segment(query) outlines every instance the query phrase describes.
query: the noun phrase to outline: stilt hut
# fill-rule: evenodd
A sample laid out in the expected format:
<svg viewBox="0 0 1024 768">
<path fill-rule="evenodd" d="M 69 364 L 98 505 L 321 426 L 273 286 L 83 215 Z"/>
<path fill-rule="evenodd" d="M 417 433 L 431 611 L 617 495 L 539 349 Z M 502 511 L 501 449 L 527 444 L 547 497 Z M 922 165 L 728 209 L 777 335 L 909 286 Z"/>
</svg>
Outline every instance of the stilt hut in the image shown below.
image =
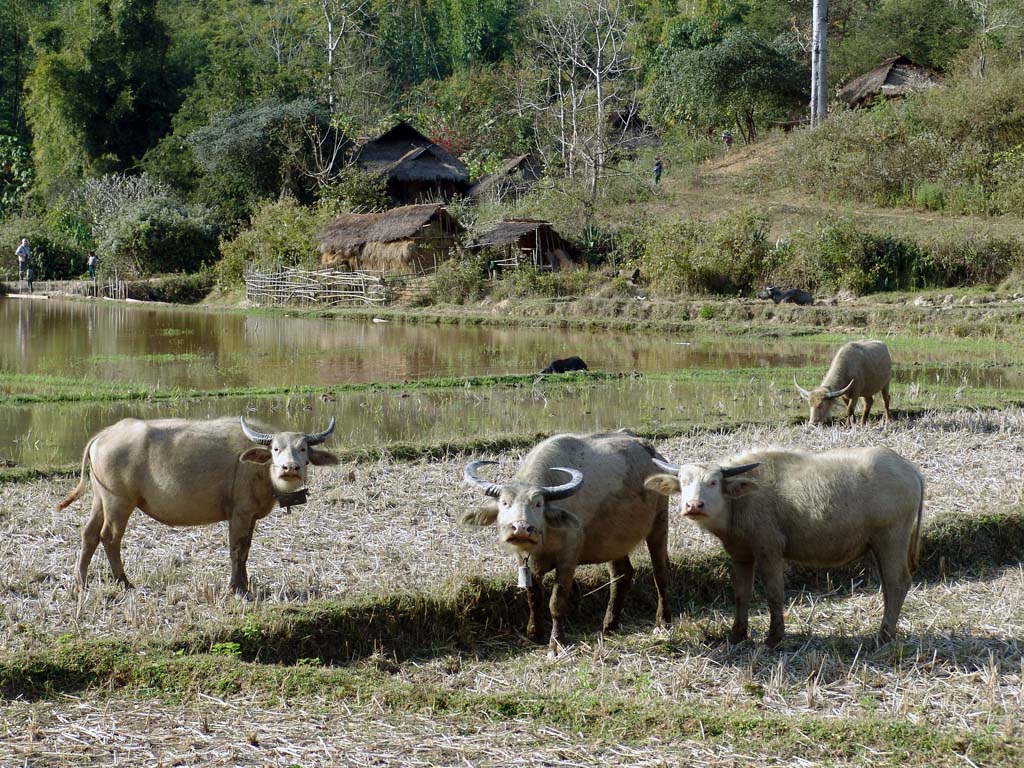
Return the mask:
<svg viewBox="0 0 1024 768">
<path fill-rule="evenodd" d="M 320 266 L 353 271 L 378 271 L 395 274 L 420 274 L 431 271 L 441 262 L 448 259 L 465 229 L 439 204 L 403 206 L 379 213 L 359 214 L 344 214 L 335 218 L 320 234 Z"/>
<path fill-rule="evenodd" d="M 406 122 L 400 122 L 387 132 L 363 145 L 356 154 L 356 163 L 364 172 L 383 176 L 386 180 L 388 194 L 396 204 L 404 204 L 446 201 L 456 194 L 464 193 L 469 185 L 469 172 L 464 164 L 439 145 L 433 142 Z"/>
<path fill-rule="evenodd" d="M 886 60 L 878 67 L 848 83 L 839 91 L 839 99 L 844 102 L 851 108 L 856 108 L 869 105 L 877 98 L 901 98 L 913 92 L 929 89 L 941 85 L 941 78 L 933 71 L 915 63 L 907 57 L 900 55 Z"/>
<path fill-rule="evenodd" d="M 496 270 L 531 265 L 539 269 L 556 270 L 571 268 L 577 264 L 571 244 L 559 235 L 550 222 L 530 219 L 513 219 L 500 222 L 492 229 L 477 237 L 469 246 L 470 250 L 485 250 L 494 254 L 493 265 Z"/>
</svg>

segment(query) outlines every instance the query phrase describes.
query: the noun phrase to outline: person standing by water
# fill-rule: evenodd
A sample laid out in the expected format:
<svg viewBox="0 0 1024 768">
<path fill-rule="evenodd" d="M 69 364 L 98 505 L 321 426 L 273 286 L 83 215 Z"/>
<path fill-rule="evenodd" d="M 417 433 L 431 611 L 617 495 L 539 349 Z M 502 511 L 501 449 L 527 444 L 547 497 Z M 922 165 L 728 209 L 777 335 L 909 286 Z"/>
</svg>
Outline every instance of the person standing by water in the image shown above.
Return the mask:
<svg viewBox="0 0 1024 768">
<path fill-rule="evenodd" d="M 656 157 L 654 167 L 654 184 L 659 184 L 663 169 L 663 163 L 661 157 Z"/>
<path fill-rule="evenodd" d="M 98 259 L 94 251 L 89 250 L 87 261 L 89 276 L 91 280 L 96 280 L 96 268 Z"/>
<path fill-rule="evenodd" d="M 20 245 L 16 249 L 15 253 L 18 259 L 19 271 L 19 280 L 26 279 L 26 274 L 30 267 L 31 249 L 27 242 L 27 238 L 22 238 Z"/>
</svg>

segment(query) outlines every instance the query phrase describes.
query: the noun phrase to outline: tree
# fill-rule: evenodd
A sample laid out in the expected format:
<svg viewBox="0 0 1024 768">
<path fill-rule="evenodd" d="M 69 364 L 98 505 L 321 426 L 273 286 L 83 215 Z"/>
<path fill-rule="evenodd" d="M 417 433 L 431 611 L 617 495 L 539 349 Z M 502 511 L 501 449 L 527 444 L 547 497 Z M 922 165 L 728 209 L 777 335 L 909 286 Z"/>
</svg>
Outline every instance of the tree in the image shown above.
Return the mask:
<svg viewBox="0 0 1024 768">
<path fill-rule="evenodd" d="M 617 110 L 632 115 L 637 111 L 638 69 L 632 59 L 628 41 L 634 22 L 631 4 L 622 0 L 545 0 L 535 7 L 533 24 L 527 36 L 537 55 L 539 67 L 531 72 L 542 88 L 519 108 L 539 113 L 544 117 L 563 166 L 570 177 L 583 171 L 591 200 L 595 197 L 613 149 L 610 119 Z"/>
<path fill-rule="evenodd" d="M 178 102 L 166 56 L 170 42 L 166 28 L 156 15 L 157 0 L 80 0 L 69 9 L 70 17 L 39 39 L 43 49 L 27 82 L 28 94 L 26 109 L 33 134 L 33 154 L 39 181 L 45 189 L 59 180 L 78 178 L 104 170 L 118 170 L 130 167 L 167 132 Z"/>
<path fill-rule="evenodd" d="M 808 72 L 806 66 L 796 61 L 785 51 L 765 41 L 755 33 L 739 29 L 710 44 L 688 47 L 691 43 L 704 41 L 699 37 L 679 38 L 660 52 L 654 78 L 648 89 L 651 113 L 665 124 L 687 123 L 699 130 L 711 131 L 720 126 L 734 123 L 747 143 L 756 139 L 758 123 L 771 117 L 783 117 L 803 104 L 807 93 Z"/>
</svg>

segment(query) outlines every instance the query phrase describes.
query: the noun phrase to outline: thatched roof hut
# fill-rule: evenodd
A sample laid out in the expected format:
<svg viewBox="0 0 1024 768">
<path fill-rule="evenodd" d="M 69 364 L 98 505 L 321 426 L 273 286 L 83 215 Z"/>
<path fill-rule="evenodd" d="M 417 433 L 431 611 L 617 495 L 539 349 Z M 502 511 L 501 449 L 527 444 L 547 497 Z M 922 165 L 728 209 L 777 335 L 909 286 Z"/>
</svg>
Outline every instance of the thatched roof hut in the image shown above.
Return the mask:
<svg viewBox="0 0 1024 768">
<path fill-rule="evenodd" d="M 387 192 L 395 203 L 419 203 L 450 199 L 455 194 L 464 192 L 469 184 L 469 173 L 465 165 L 442 147 L 433 142 L 406 122 L 400 122 L 387 132 L 363 145 L 356 154 L 356 163 L 365 172 L 384 176 L 387 181 Z"/>
<path fill-rule="evenodd" d="M 487 250 L 495 253 L 494 265 L 498 268 L 507 268 L 528 264 L 541 269 L 564 269 L 574 267 L 576 263 L 573 246 L 558 234 L 550 222 L 530 219 L 512 219 L 499 222 L 494 228 L 478 236 L 469 246 L 469 250 Z"/>
<path fill-rule="evenodd" d="M 626 152 L 634 152 L 641 149 L 653 149 L 662 146 L 662 141 L 651 125 L 644 120 L 633 110 L 617 110 L 608 115 L 607 122 L 611 140 L 620 149 Z"/>
<path fill-rule="evenodd" d="M 515 199 L 529 190 L 535 181 L 542 177 L 543 169 L 541 161 L 535 154 L 529 153 L 505 160 L 498 170 L 481 178 L 469 188 L 468 195 L 474 199 L 501 202 Z"/>
<path fill-rule="evenodd" d="M 900 55 L 886 60 L 878 67 L 848 83 L 839 91 L 839 98 L 851 108 L 856 108 L 868 105 L 877 97 L 886 98 L 901 98 L 913 92 L 924 90 L 941 85 L 941 79 L 934 71 L 916 64 L 905 56 Z"/>
<path fill-rule="evenodd" d="M 425 204 L 400 207 L 379 213 L 361 214 L 342 214 L 335 218 L 320 234 L 320 265 L 350 270 L 376 270 L 402 274 L 428 272 L 448 258 L 451 250 L 458 245 L 459 237 L 465 230 L 440 204 Z"/>
</svg>

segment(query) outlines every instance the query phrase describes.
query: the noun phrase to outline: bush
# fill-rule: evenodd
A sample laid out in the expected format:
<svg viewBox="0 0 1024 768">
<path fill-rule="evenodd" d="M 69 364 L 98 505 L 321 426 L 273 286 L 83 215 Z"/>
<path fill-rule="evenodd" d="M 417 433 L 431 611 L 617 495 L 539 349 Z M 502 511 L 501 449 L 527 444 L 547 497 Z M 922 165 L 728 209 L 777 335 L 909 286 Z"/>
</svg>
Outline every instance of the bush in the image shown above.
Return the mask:
<svg viewBox="0 0 1024 768">
<path fill-rule="evenodd" d="M 831 219 L 823 222 L 812 232 L 798 232 L 778 248 L 774 258 L 775 266 L 770 275 L 771 282 L 802 287 L 812 291 L 825 292 L 848 290 L 856 294 L 894 290 L 998 283 L 1024 263 L 1024 242 L 1013 238 L 978 240 L 970 237 L 930 243 L 921 243 L 886 233 L 861 231 L 850 219 Z"/>
<path fill-rule="evenodd" d="M 32 252 L 31 261 L 35 280 L 54 280 L 69 279 L 79 276 L 85 269 L 86 254 L 60 232 L 54 232 L 47 220 L 28 216 L 8 218 L 0 227 L 0 271 L 16 276 L 18 272 L 17 260 L 14 252 L 23 237 L 28 239 Z"/>
<path fill-rule="evenodd" d="M 723 293 L 727 294 L 746 293 L 770 271 L 773 252 L 767 241 L 767 218 L 751 209 L 739 209 L 712 223 L 696 220 L 648 226 L 641 244 L 640 268 L 653 289 L 662 294 L 686 293 L 691 294 Z"/>
<path fill-rule="evenodd" d="M 480 253 L 456 256 L 442 263 L 438 268 L 432 284 L 431 297 L 435 302 L 462 303 L 482 298 L 487 292 L 487 280 L 486 265 L 488 258 Z"/>
<path fill-rule="evenodd" d="M 505 271 L 495 285 L 493 291 L 494 297 L 498 299 L 511 298 L 582 296 L 586 293 L 591 284 L 591 273 L 583 269 L 559 271 L 541 271 L 529 265 L 519 268 Z"/>
<path fill-rule="evenodd" d="M 266 201 L 257 207 L 249 229 L 244 230 L 231 240 L 220 242 L 221 259 L 216 267 L 217 280 L 224 286 L 243 283 L 246 266 L 251 265 L 266 269 L 282 266 L 312 268 L 317 265 L 319 240 L 317 236 L 327 214 L 301 205 L 294 198 L 287 197 L 274 201 Z"/>
<path fill-rule="evenodd" d="M 201 206 L 181 204 L 169 198 L 147 198 L 130 204 L 111 219 L 97 239 L 103 268 L 124 274 L 138 276 L 169 272 L 192 272 L 213 261 L 216 253 L 219 229 L 210 212 Z"/>
</svg>

